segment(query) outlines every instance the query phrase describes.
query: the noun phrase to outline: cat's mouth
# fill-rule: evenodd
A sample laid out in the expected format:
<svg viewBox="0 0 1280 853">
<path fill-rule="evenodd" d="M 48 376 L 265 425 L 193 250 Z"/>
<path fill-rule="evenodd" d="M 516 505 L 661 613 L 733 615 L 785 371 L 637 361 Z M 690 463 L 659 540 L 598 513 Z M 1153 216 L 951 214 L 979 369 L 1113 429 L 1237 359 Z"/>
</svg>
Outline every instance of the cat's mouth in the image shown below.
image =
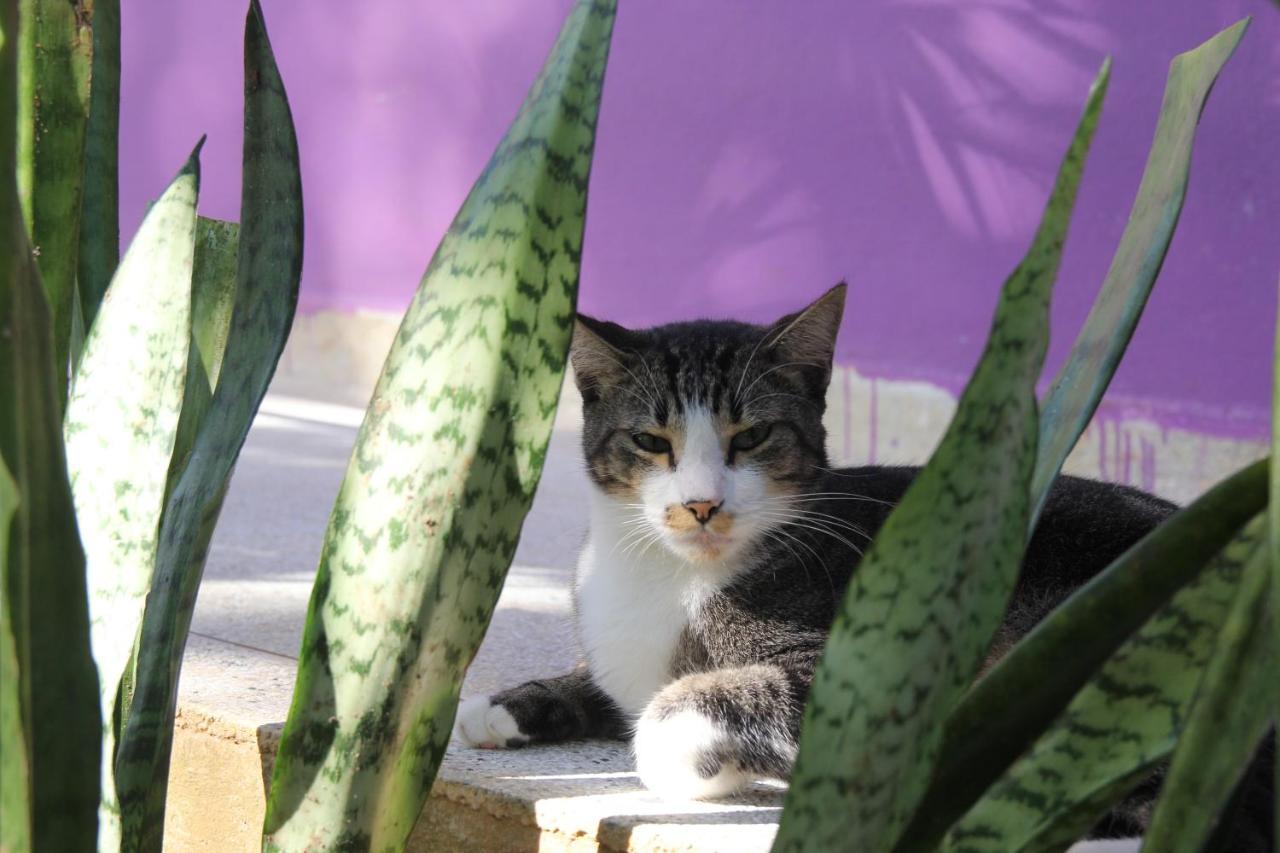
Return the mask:
<svg viewBox="0 0 1280 853">
<path fill-rule="evenodd" d="M 684 552 L 684 556 L 702 560 L 717 560 L 731 551 L 734 541 L 732 537 L 717 533 L 707 529 L 699 530 L 678 535 L 675 539 L 680 551 Z"/>
</svg>

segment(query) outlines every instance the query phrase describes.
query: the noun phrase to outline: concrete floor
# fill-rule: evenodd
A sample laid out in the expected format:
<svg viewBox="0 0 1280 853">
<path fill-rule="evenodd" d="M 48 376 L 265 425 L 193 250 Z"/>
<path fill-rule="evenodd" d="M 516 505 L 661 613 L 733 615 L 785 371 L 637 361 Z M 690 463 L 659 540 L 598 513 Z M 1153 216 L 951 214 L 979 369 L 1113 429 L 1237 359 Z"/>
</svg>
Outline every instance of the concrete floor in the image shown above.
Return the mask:
<svg viewBox="0 0 1280 853">
<path fill-rule="evenodd" d="M 296 658 L 323 532 L 352 447 L 361 410 L 269 396 L 245 446 L 211 550 L 184 665 L 166 850 L 256 850 L 261 819 L 263 774 L 288 707 Z M 447 849 L 462 843 L 470 850 L 628 850 L 765 851 L 771 843 L 782 801 L 779 787 L 763 785 L 728 803 L 666 803 L 642 789 L 625 748 L 615 744 L 591 743 L 510 751 L 453 750 L 448 757 L 412 849 Z M 577 434 L 571 417 L 555 431 L 542 482 L 488 636 L 468 676 L 463 695 L 482 693 L 567 670 L 574 662 L 568 588 L 573 560 L 586 524 L 579 508 L 588 485 L 579 461 Z M 1137 845 L 1096 845 L 1095 850 L 1133 850 Z"/>
</svg>

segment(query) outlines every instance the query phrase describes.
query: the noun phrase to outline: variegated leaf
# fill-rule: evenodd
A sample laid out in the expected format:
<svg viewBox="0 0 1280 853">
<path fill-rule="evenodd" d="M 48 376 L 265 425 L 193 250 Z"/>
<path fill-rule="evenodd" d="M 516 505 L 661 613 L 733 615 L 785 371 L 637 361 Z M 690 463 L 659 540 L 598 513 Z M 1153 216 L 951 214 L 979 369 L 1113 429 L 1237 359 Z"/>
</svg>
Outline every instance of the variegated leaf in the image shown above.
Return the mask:
<svg viewBox="0 0 1280 853">
<path fill-rule="evenodd" d="M 112 723 L 121 679 L 132 655 L 155 568 L 160 522 L 183 397 L 191 332 L 192 272 L 199 177 L 198 145 L 186 164 L 148 213 L 114 276 L 87 339 L 69 400 L 64 425 L 67 460 L 81 536 L 85 551 L 93 654 L 98 669 L 104 734 L 102 809 L 99 819 L 104 850 L 118 847 L 118 810 L 111 767 L 116 735 Z"/>
<path fill-rule="evenodd" d="M 1014 584 L 1025 545 L 1030 512 L 1029 487 L 1035 459 L 1037 428 L 1035 389 L 1048 340 L 1050 295 L 1083 167 L 1109 77 L 1108 61 L 1095 82 L 1030 250 L 1005 284 L 985 350 L 939 447 L 880 531 L 855 574 L 833 626 L 806 710 L 799 754 L 774 851 L 890 850 L 917 806 L 933 770 L 947 716 L 977 673 Z"/>
<path fill-rule="evenodd" d="M 416 820 L 448 742 L 461 680 L 488 624 L 542 469 L 574 320 L 588 181 L 603 79 L 615 12 L 612 0 L 579 0 L 523 106 L 435 253 L 386 361 L 331 519 L 305 628 L 298 681 L 275 767 L 265 828 L 264 849 L 399 850 Z"/>
<path fill-rule="evenodd" d="M 1068 357 L 1048 391 L 1041 410 L 1039 447 L 1032 491 L 1035 508 L 1031 524 L 1037 519 L 1059 470 L 1092 417 L 1133 334 L 1172 239 L 1186 193 L 1195 132 L 1213 84 L 1250 24 L 1246 18 L 1194 49 L 1176 57 L 1171 64 L 1155 136 L 1129 219 L 1101 290 Z"/>
<path fill-rule="evenodd" d="M 245 28 L 245 120 L 240 233 L 234 303 L 216 390 L 195 436 L 190 457 L 171 486 L 162 521 L 155 577 L 143 620 L 133 697 L 116 757 L 116 773 L 126 849 L 158 852 L 162 848 L 169 761 L 177 698 L 178 674 L 210 541 L 235 462 L 282 351 L 296 308 L 302 261 L 302 200 L 296 136 L 288 103 L 257 0 L 251 0 Z M 197 320 L 204 315 L 197 300 Z"/>
<path fill-rule="evenodd" d="M 1266 522 L 1259 516 L 1189 585 L 1180 591 L 1096 673 L 1052 726 L 949 832 L 942 849 L 946 853 L 1044 853 L 1063 850 L 1086 832 L 1119 799 L 1170 754 L 1185 723 L 1202 674 L 1236 596 L 1244 569 L 1265 546 Z"/>
</svg>

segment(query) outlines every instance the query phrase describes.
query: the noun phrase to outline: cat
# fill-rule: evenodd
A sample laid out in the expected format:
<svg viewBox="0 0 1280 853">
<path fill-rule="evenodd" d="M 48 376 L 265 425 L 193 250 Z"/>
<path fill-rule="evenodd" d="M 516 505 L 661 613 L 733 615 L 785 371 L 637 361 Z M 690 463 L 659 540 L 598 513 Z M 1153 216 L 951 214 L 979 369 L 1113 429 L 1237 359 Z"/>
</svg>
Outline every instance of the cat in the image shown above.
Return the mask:
<svg viewBox="0 0 1280 853">
<path fill-rule="evenodd" d="M 678 323 L 640 331 L 579 315 L 569 355 L 583 403 L 582 449 L 591 484 L 588 533 L 578 561 L 573 594 L 577 633 L 586 660 L 572 672 L 461 703 L 454 734 L 466 746 L 507 748 L 579 738 L 631 738 L 640 780 L 665 797 L 707 799 L 730 795 L 757 779 L 787 779 L 796 754 L 803 707 L 835 610 L 867 545 L 919 470 L 908 467 L 830 468 L 822 418 L 846 293 L 842 283 L 804 309 L 765 327 L 726 320 Z M 1004 652 L 1065 597 L 1177 510 L 1175 504 L 1130 487 L 1065 476 L 1056 482 L 1027 551 L 1008 613 L 992 645 L 993 658 Z M 1148 796 L 1110 814 L 1098 832 L 1108 836 L 1140 835 L 1152 798 Z"/>
</svg>

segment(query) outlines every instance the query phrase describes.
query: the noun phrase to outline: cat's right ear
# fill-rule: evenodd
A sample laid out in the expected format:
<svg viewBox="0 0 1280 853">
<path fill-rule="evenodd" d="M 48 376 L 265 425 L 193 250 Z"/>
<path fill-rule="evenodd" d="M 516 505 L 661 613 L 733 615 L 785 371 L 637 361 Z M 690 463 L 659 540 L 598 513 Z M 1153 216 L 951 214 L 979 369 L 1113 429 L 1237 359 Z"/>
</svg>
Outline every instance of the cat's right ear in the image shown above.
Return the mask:
<svg viewBox="0 0 1280 853">
<path fill-rule="evenodd" d="M 617 324 L 598 320 L 579 313 L 576 320 L 570 351 L 570 359 L 573 367 L 575 382 L 586 403 L 595 402 L 602 389 L 622 383 L 628 376 L 627 364 L 633 357 L 626 352 L 638 348 L 634 333 Z"/>
</svg>

